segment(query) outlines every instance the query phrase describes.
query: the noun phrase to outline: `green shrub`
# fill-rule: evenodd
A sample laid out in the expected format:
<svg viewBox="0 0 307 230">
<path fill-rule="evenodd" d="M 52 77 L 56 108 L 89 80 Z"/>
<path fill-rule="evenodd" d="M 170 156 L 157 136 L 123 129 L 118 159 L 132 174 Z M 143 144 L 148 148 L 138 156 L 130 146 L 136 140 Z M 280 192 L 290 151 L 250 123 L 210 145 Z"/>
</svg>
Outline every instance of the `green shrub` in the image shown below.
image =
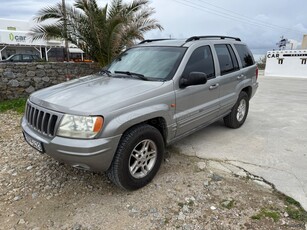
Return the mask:
<svg viewBox="0 0 307 230">
<path fill-rule="evenodd" d="M 21 114 L 24 113 L 25 106 L 26 102 L 26 99 L 24 98 L 18 98 L 20 99 L 15 99 L 7 100 L 0 102 L 0 112 L 5 112 L 9 110 L 15 111 Z"/>
</svg>

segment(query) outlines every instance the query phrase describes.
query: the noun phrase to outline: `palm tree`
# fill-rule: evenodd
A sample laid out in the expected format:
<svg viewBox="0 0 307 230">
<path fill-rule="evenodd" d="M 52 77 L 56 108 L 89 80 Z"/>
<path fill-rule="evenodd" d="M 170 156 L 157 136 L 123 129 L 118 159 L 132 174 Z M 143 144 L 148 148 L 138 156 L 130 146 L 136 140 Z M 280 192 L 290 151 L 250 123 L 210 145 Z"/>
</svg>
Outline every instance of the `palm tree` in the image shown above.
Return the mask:
<svg viewBox="0 0 307 230">
<path fill-rule="evenodd" d="M 130 4 L 125 3 L 121 0 L 112 0 L 110 4 L 107 4 L 103 7 L 99 7 L 96 0 L 75 0 L 74 6 L 66 4 L 66 12 L 67 34 L 64 30 L 64 19 L 63 6 L 60 2 L 54 6 L 46 7 L 40 10 L 35 18 L 38 25 L 31 29 L 33 40 L 40 39 L 65 39 L 66 33 L 68 40 L 86 52 L 103 66 L 107 65 L 115 57 L 126 47 L 129 47 L 134 44 L 136 40 L 143 40 L 146 32 L 155 29 L 164 30 L 156 19 L 150 17 L 155 13 L 154 9 L 148 6 L 150 0 L 133 0 Z"/>
</svg>

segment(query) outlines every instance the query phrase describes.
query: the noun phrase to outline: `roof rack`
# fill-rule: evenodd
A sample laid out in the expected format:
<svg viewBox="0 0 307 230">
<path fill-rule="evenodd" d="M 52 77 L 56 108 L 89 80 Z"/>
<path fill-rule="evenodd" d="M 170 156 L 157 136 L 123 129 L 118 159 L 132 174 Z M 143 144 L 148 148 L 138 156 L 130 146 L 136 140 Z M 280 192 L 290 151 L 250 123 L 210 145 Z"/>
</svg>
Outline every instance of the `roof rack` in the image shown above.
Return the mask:
<svg viewBox="0 0 307 230">
<path fill-rule="evenodd" d="M 236 37 L 222 36 L 220 36 L 216 35 L 218 36 L 212 35 L 214 36 L 194 36 L 189 38 L 184 42 L 188 42 L 196 40 L 205 39 L 219 38 L 220 39 L 233 39 L 237 41 L 241 41 L 241 39 Z"/>
<path fill-rule="evenodd" d="M 170 39 L 147 39 L 142 41 L 138 44 L 142 44 L 152 42 L 159 41 L 168 40 L 172 40 Z"/>
</svg>

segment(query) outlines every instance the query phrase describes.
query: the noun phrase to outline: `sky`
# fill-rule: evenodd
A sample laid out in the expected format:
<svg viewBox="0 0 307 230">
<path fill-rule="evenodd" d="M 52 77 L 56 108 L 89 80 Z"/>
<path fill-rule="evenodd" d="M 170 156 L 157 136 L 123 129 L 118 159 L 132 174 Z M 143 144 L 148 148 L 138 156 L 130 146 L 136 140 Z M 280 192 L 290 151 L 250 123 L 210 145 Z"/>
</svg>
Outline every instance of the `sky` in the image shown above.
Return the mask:
<svg viewBox="0 0 307 230">
<path fill-rule="evenodd" d="M 155 8 L 156 13 L 152 16 L 157 19 L 164 28 L 164 31 L 151 31 L 144 35 L 147 38 L 186 38 L 196 35 L 225 35 L 238 37 L 250 47 L 254 54 L 265 54 L 267 50 L 277 49 L 276 43 L 280 40 L 281 36 L 301 42 L 303 34 L 307 34 L 307 0 L 285 0 L 281 1 L 273 0 L 256 0 L 258 1 L 230 0 L 151 0 L 150 6 Z M 25 20 L 32 20 L 37 11 L 44 7 L 56 4 L 62 0 L 0 0 L 0 18 L 18 19 Z M 100 6 L 104 5 L 109 1 L 105 0 L 96 0 Z M 66 0 L 66 2 L 72 4 L 74 0 Z M 129 0 L 124 1 L 129 3 Z"/>
</svg>

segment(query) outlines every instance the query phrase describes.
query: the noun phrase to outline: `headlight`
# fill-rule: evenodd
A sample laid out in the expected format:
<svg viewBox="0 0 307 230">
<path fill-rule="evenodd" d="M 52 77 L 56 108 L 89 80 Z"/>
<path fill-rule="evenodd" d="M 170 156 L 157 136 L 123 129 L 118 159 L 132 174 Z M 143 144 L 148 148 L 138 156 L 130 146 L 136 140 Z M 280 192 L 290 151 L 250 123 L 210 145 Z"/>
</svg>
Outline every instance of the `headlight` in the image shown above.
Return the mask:
<svg viewBox="0 0 307 230">
<path fill-rule="evenodd" d="M 59 136 L 67 137 L 80 138 L 88 139 L 90 138 L 94 138 L 101 129 L 102 129 L 103 125 L 103 118 L 98 116 L 96 117 L 81 116 L 69 115 L 66 114 L 61 121 L 60 125 L 58 129 L 57 134 Z"/>
</svg>

